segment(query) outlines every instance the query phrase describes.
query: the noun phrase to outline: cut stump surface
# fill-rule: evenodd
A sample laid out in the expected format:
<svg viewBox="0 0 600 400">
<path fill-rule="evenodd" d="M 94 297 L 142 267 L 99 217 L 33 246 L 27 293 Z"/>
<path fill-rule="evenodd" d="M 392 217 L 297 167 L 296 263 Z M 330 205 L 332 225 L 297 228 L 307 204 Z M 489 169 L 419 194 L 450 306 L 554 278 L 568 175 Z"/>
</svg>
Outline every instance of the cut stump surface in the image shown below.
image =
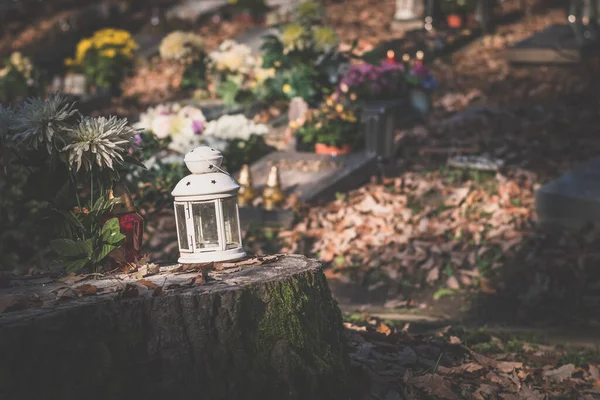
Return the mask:
<svg viewBox="0 0 600 400">
<path fill-rule="evenodd" d="M 165 288 L 160 295 L 125 298 L 123 292 L 91 295 L 58 301 L 50 308 L 39 307 L 0 314 L 0 399 L 156 399 L 345 399 L 349 364 L 344 340 L 341 313 L 332 297 L 319 262 L 300 256 L 283 256 L 273 262 L 256 265 L 243 265 L 220 272 L 212 272 L 204 285 L 195 284 L 198 273 L 161 273 L 144 279 Z M 0 298 L 19 293 L 42 299 L 65 284 L 47 282 L 0 290 Z M 100 288 L 123 283 L 110 279 L 87 281 Z"/>
</svg>

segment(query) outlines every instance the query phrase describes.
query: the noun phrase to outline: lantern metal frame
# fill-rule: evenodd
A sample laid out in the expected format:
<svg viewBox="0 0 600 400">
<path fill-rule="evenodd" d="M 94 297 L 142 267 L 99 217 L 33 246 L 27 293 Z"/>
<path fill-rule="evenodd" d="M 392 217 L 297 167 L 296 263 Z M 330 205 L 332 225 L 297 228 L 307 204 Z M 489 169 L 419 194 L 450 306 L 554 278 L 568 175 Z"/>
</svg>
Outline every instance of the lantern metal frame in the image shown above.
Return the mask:
<svg viewBox="0 0 600 400">
<path fill-rule="evenodd" d="M 243 249 L 237 195 L 240 186 L 229 174 L 221 169 L 222 155 L 217 149 L 201 146 L 190 151 L 184 158 L 186 165 L 192 174 L 185 177 L 176 185 L 172 193 L 175 199 L 174 204 L 175 217 L 180 255 L 178 262 L 187 264 L 226 261 L 242 258 L 247 255 Z M 212 240 L 213 246 L 205 247 L 206 242 L 202 239 L 210 236 L 217 241 Z M 206 235 L 207 227 L 213 232 Z M 208 216 L 202 215 L 204 211 L 209 212 Z M 213 205 L 208 208 L 202 205 Z"/>
</svg>

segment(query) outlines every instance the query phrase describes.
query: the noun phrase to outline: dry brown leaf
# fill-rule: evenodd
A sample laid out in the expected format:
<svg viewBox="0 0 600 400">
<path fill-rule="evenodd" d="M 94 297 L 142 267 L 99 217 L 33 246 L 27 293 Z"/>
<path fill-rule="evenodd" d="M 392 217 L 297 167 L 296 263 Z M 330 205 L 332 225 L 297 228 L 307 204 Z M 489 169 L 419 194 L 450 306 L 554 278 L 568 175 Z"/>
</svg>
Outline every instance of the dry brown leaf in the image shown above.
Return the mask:
<svg viewBox="0 0 600 400">
<path fill-rule="evenodd" d="M 520 362 L 499 361 L 497 364 L 496 368 L 503 372 L 508 373 L 509 373 L 516 369 L 521 369 L 523 368 L 523 364 L 524 363 Z"/>
<path fill-rule="evenodd" d="M 543 374 L 543 376 L 553 381 L 559 382 L 571 377 L 575 370 L 575 366 L 572 364 L 567 364 L 558 368 L 546 371 Z"/>
<path fill-rule="evenodd" d="M 9 294 L 0 298 L 0 313 L 1 313 L 13 306 L 16 303 L 17 299 L 13 294 Z"/>
<path fill-rule="evenodd" d="M 451 344 L 458 345 L 462 344 L 461 339 L 455 336 L 450 336 L 449 340 Z"/>
<path fill-rule="evenodd" d="M 203 273 L 201 271 L 194 279 L 194 285 L 203 285 L 206 283 L 206 279 Z"/>
<path fill-rule="evenodd" d="M 66 299 L 79 297 L 79 295 L 73 288 L 69 287 L 62 287 L 53 291 L 53 293 L 55 293 L 57 297 L 57 299 Z"/>
<path fill-rule="evenodd" d="M 144 286 L 149 289 L 155 289 L 159 286 L 157 284 L 151 281 L 144 279 L 140 279 L 135 282 Z"/>
<path fill-rule="evenodd" d="M 71 285 L 82 280 L 87 276 L 83 275 L 80 275 L 73 273 L 71 273 L 66 276 L 62 278 L 58 279 L 58 282 L 64 283 L 68 285 Z"/>
<path fill-rule="evenodd" d="M 75 287 L 74 288 L 74 289 L 80 297 L 81 296 L 93 295 L 97 294 L 98 290 L 99 289 L 95 286 L 91 284 L 82 284 L 82 285 Z"/>
<path fill-rule="evenodd" d="M 440 269 L 440 268 L 436 266 L 432 269 L 429 272 L 427 276 L 426 281 L 430 284 L 434 283 L 435 282 L 439 279 Z"/>
<path fill-rule="evenodd" d="M 446 282 L 447 287 L 453 290 L 457 290 L 460 289 L 460 285 L 456 277 L 454 276 L 452 276 L 448 278 Z"/>
<path fill-rule="evenodd" d="M 439 375 L 432 375 L 431 374 L 412 378 L 408 383 L 414 386 L 430 395 L 440 399 L 451 400 L 459 399 L 458 395 L 452 391 L 452 384 Z"/>
<path fill-rule="evenodd" d="M 382 322 L 379 322 L 376 331 L 385 335 L 388 336 L 392 333 L 392 329 L 389 326 Z"/>
</svg>

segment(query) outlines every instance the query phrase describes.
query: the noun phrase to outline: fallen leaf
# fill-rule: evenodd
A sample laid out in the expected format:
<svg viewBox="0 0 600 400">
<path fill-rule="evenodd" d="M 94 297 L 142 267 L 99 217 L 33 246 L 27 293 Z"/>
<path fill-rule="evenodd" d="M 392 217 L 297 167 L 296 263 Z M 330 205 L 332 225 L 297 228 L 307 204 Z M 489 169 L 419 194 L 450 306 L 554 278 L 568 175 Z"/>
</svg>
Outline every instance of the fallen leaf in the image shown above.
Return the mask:
<svg viewBox="0 0 600 400">
<path fill-rule="evenodd" d="M 551 380 L 559 382 L 565 379 L 570 378 L 575 370 L 575 366 L 572 364 L 567 364 L 555 369 L 550 370 L 543 372 L 543 376 Z"/>
<path fill-rule="evenodd" d="M 379 322 L 379 324 L 377 327 L 376 331 L 385 335 L 388 336 L 392 333 L 392 329 L 389 326 L 382 322 Z"/>
<path fill-rule="evenodd" d="M 447 381 L 439 375 L 433 375 L 429 374 L 412 378 L 409 383 L 418 388 L 426 392 L 430 395 L 440 399 L 451 400 L 459 399 L 458 395 L 452 391 L 450 382 Z"/>
<path fill-rule="evenodd" d="M 125 298 L 148 297 L 152 296 L 153 292 L 145 286 L 141 284 L 135 283 L 126 283 L 125 287 L 121 293 L 120 297 Z"/>
<path fill-rule="evenodd" d="M 53 291 L 53 293 L 55 293 L 57 297 L 57 299 L 67 299 L 79 297 L 79 295 L 73 288 L 69 287 L 62 287 Z"/>
<path fill-rule="evenodd" d="M 455 336 L 450 336 L 450 338 L 449 339 L 451 344 L 458 344 L 458 345 L 462 344 L 461 339 Z"/>
<path fill-rule="evenodd" d="M 431 284 L 432 283 L 436 282 L 439 279 L 440 269 L 439 267 L 434 267 L 434 268 L 430 270 L 427 276 L 426 281 Z"/>
<path fill-rule="evenodd" d="M 520 369 L 523 368 L 523 364 L 524 363 L 520 362 L 498 361 L 500 362 L 497 362 L 496 368 L 503 372 L 508 373 L 509 373 L 516 369 Z"/>
<path fill-rule="evenodd" d="M 444 205 L 451 207 L 455 207 L 460 205 L 462 202 L 467 196 L 470 190 L 469 188 L 459 188 L 455 189 L 448 195 L 444 201 Z"/>
<path fill-rule="evenodd" d="M 74 288 L 74 289 L 77 293 L 80 296 L 93 295 L 97 293 L 99 289 L 95 286 L 91 284 L 83 284 L 81 285 Z"/>
<path fill-rule="evenodd" d="M 460 285 L 456 277 L 454 276 L 452 276 L 448 278 L 446 282 L 447 287 L 453 290 L 457 290 L 460 289 Z"/>
<path fill-rule="evenodd" d="M 13 306 L 16 302 L 17 300 L 15 296 L 11 294 L 9 294 L 9 295 L 1 297 L 0 298 L 0 313 L 1 313 Z"/>
<path fill-rule="evenodd" d="M 151 281 L 143 279 L 140 279 L 135 282 L 144 286 L 149 289 L 154 289 L 158 287 L 159 286 L 155 283 Z"/>
</svg>

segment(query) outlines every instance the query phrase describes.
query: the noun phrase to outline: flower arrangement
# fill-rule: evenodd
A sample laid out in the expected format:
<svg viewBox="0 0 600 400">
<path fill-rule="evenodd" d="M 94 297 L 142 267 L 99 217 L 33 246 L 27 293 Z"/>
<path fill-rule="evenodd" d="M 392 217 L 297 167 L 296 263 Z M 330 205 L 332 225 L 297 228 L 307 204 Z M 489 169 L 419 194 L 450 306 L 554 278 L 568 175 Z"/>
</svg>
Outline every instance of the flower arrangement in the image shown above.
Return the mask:
<svg viewBox="0 0 600 400">
<path fill-rule="evenodd" d="M 159 49 L 160 56 L 164 60 L 174 61 L 182 63 L 185 67 L 180 86 L 183 89 L 204 89 L 206 85 L 206 54 L 204 50 L 204 40 L 198 35 L 191 32 L 175 31 L 167 35 L 161 42 Z"/>
<path fill-rule="evenodd" d="M 183 156 L 190 150 L 203 144 L 216 148 L 223 152 L 226 162 L 225 168 L 231 171 L 238 171 L 243 164 L 249 164 L 273 150 L 264 140 L 264 135 L 269 129 L 264 125 L 256 124 L 243 115 L 227 115 L 206 124 L 200 109 L 188 106 L 182 107 L 175 105 L 162 105 L 151 109 L 142 115 L 140 122 L 134 126 L 144 130 L 137 139 L 142 146 L 135 150 L 137 157 L 144 160 L 145 169 L 132 169 L 126 178 L 137 186 L 134 196 L 150 213 L 154 210 L 172 206 L 172 197 L 167 194 L 176 183 L 186 175 L 186 169 L 183 162 Z"/>
<path fill-rule="evenodd" d="M 19 52 L 13 52 L 4 63 L 4 67 L 0 69 L 0 102 L 8 102 L 15 99 L 24 98 L 33 94 L 39 89 L 38 84 L 39 75 L 30 59 Z"/>
<path fill-rule="evenodd" d="M 353 100 L 366 101 L 395 99 L 405 94 L 406 90 L 405 67 L 401 64 L 384 63 L 380 65 L 375 65 L 367 63 L 356 64 L 351 66 L 342 78 L 337 92 L 346 96 Z"/>
<path fill-rule="evenodd" d="M 429 68 L 423 64 L 419 63 L 411 68 L 409 73 L 407 76 L 407 81 L 411 86 L 422 89 L 426 91 L 433 91 L 437 89 L 439 85 L 435 77 Z"/>
<path fill-rule="evenodd" d="M 324 93 L 329 93 L 338 82 L 341 67 L 347 63 L 348 56 L 337 51 L 339 40 L 334 30 L 329 27 L 322 25 L 323 10 L 320 4 L 314 1 L 307 1 L 300 4 L 296 10 L 295 21 L 282 26 L 278 35 L 266 35 L 262 46 L 264 67 L 275 68 L 276 74 L 274 80 L 272 98 L 285 98 L 289 99 L 299 96 L 308 102 L 317 103 Z"/>
<path fill-rule="evenodd" d="M 159 53 L 162 59 L 168 60 L 185 61 L 190 57 L 193 57 L 204 51 L 204 41 L 200 36 L 190 32 L 174 31 L 163 38 L 159 47 Z"/>
<path fill-rule="evenodd" d="M 260 59 L 252 55 L 251 49 L 246 45 L 237 43 L 233 40 L 224 40 L 216 50 L 208 54 L 208 69 L 215 83 L 213 89 L 219 97 L 223 100 L 225 104 L 231 105 L 237 102 L 243 102 L 249 98 L 257 84 L 255 76 L 260 74 L 264 75 L 266 72 L 262 70 Z"/>
<path fill-rule="evenodd" d="M 313 145 L 322 144 L 339 148 L 346 146 L 353 147 L 359 144 L 360 132 L 359 124 L 354 110 L 351 103 L 334 93 L 326 98 L 325 102 L 317 110 L 310 110 L 301 124 L 296 121 L 290 122 L 290 127 L 296 131 L 296 136 L 300 139 L 303 144 L 313 146 Z"/>
<path fill-rule="evenodd" d="M 159 141 L 163 141 L 163 147 L 176 153 L 182 155 L 203 144 L 216 148 L 225 153 L 233 141 L 246 142 L 254 135 L 262 136 L 269 131 L 265 125 L 256 124 L 242 114 L 232 115 L 225 115 L 216 120 L 207 123 L 202 111 L 198 108 L 191 106 L 181 106 L 177 104 L 161 105 L 149 109 L 141 115 L 140 120 L 135 127 L 144 131 L 152 132 Z"/>
<path fill-rule="evenodd" d="M 167 105 L 161 105 L 154 107 L 150 107 L 146 112 L 141 114 L 139 122 L 134 125 L 138 129 L 151 132 L 160 140 L 166 140 L 168 148 L 178 153 L 183 154 L 196 147 L 202 143 L 204 138 L 201 136 L 206 126 L 206 118 L 200 109 L 192 106 L 183 106 L 176 103 Z"/>
<path fill-rule="evenodd" d="M 75 57 L 65 59 L 65 65 L 76 70 L 83 72 L 90 82 L 97 87 L 117 89 L 121 81 L 129 72 L 133 65 L 133 51 L 138 47 L 128 31 L 116 29 L 108 28 L 95 32 L 92 37 L 82 39 L 77 45 Z"/>
<path fill-rule="evenodd" d="M 26 242 L 39 250 L 38 254 L 43 260 L 50 250 L 57 258 L 57 264 L 72 273 L 81 270 L 96 271 L 102 268 L 111 253 L 119 248 L 123 239 L 117 218 L 105 219 L 116 200 L 108 200 L 107 196 L 114 183 L 120 179 L 119 171 L 128 164 L 138 164 L 129 153 L 136 132 L 124 119 L 82 117 L 70 102 L 58 95 L 52 95 L 47 99 L 31 98 L 20 107 L 9 109 L 0 108 L 0 129 L 5 135 L 3 139 L 4 149 L 10 149 L 11 157 L 2 157 L 3 166 L 23 179 L 15 183 L 20 190 L 13 193 L 11 208 L 0 214 L 0 224 L 7 229 L 17 226 L 28 231 Z M 27 252 L 26 245 L 19 250 Z M 14 159 L 20 162 L 15 166 Z"/>
</svg>

